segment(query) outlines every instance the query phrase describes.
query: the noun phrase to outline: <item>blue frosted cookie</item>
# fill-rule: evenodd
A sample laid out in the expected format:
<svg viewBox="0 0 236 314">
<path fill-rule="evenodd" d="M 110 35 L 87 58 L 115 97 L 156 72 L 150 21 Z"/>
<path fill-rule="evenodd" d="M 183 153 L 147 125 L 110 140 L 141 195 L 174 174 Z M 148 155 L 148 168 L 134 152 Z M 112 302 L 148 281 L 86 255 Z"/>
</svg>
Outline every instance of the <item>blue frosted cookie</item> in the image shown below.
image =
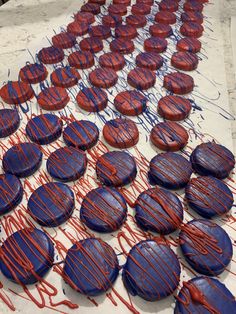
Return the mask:
<svg viewBox="0 0 236 314">
<path fill-rule="evenodd" d="M 201 175 L 210 175 L 222 179 L 228 177 L 231 171 L 235 165 L 235 159 L 233 154 L 227 148 L 222 145 L 217 144 L 213 142 L 209 142 L 207 143 L 203 143 L 197 146 L 191 154 L 190 159 L 192 166 L 195 171 Z"/>
<path fill-rule="evenodd" d="M 63 138 L 67 146 L 71 146 L 76 147 L 83 150 L 86 150 L 92 147 L 97 143 L 99 136 L 99 131 L 96 125 L 92 122 L 85 120 L 81 120 L 79 121 L 75 121 L 69 124 L 65 129 L 63 133 Z"/>
<path fill-rule="evenodd" d="M 200 215 L 206 218 L 211 218 L 218 215 L 222 215 L 228 212 L 231 208 L 233 204 L 233 195 L 231 191 L 225 183 L 218 179 L 213 177 L 200 177 L 191 179 L 186 187 L 185 191 L 185 195 L 188 205 L 195 211 Z"/>
<path fill-rule="evenodd" d="M 1 247 L 1 251 L 0 268 L 3 274 L 10 280 L 20 284 L 32 284 L 42 279 L 50 269 L 52 267 L 54 259 L 54 248 L 53 243 L 46 233 L 35 228 L 25 228 L 14 233 L 4 241 Z"/>
<path fill-rule="evenodd" d="M 102 187 L 94 189 L 87 194 L 83 200 L 80 211 L 80 218 L 82 222 L 86 224 L 89 228 L 98 232 L 112 232 L 119 229 L 125 220 L 127 215 L 127 207 L 126 202 L 123 196 L 114 188 Z"/>
<path fill-rule="evenodd" d="M 3 169 L 7 173 L 13 174 L 19 177 L 26 177 L 32 175 L 40 167 L 42 160 L 43 155 L 38 145 L 33 143 L 21 143 L 13 146 L 4 154 L 2 162 Z"/>
<path fill-rule="evenodd" d="M 227 266 L 230 262 L 232 257 L 232 244 L 230 239 L 228 235 L 223 228 L 212 222 L 208 220 L 202 219 L 195 219 L 181 227 L 181 231 L 179 235 L 179 241 L 182 252 L 186 260 L 191 266 L 195 270 L 200 273 L 211 276 L 215 276 L 223 272 Z"/>
<path fill-rule="evenodd" d="M 138 224 L 141 228 L 145 230 L 149 230 L 163 234 L 168 234 L 174 231 L 179 227 L 182 222 L 183 218 L 183 208 L 181 202 L 175 194 L 171 192 L 158 187 L 156 187 L 147 190 L 140 194 L 135 203 L 135 209 L 136 213 L 135 217 Z"/>
<path fill-rule="evenodd" d="M 90 296 L 95 296 L 103 293 L 111 288 L 119 273 L 119 266 L 116 254 L 110 245 L 100 239 L 92 238 L 88 238 L 77 242 L 68 250 L 65 261 L 63 277 L 68 284 L 74 289 L 80 293 Z"/>
<path fill-rule="evenodd" d="M 51 153 L 47 161 L 47 170 L 51 176 L 55 179 L 60 180 L 64 182 L 74 181 L 80 178 L 84 173 L 86 169 L 87 164 L 87 160 L 85 152 L 81 150 L 74 147 L 63 147 L 58 149 Z"/>
<path fill-rule="evenodd" d="M 16 176 L 9 174 L 1 174 L 0 177 L 0 215 L 2 215 L 8 212 L 13 209 L 21 202 L 23 195 L 23 190 L 22 185 L 20 181 Z"/>
<path fill-rule="evenodd" d="M 133 295 L 137 295 L 148 301 L 156 301 L 164 298 L 172 294 L 179 284 L 180 270 L 180 265 L 177 256 L 165 242 L 160 239 L 160 241 L 148 240 L 139 242 L 129 252 L 126 263 L 123 268 L 122 278 L 125 286 L 129 293 Z"/>
<path fill-rule="evenodd" d="M 51 182 L 41 186 L 34 191 L 31 195 L 28 202 L 28 209 L 30 214 L 39 224 L 43 226 L 54 227 L 59 225 L 63 223 L 68 220 L 72 213 L 74 208 L 75 203 L 74 199 L 74 195 L 72 191 L 66 184 L 55 182 Z"/>
<path fill-rule="evenodd" d="M 176 303 L 174 313 L 177 314 L 186 314 L 193 313 L 210 314 L 208 313 L 221 314 L 236 313 L 236 303 L 235 298 L 232 294 L 226 287 L 223 283 L 216 279 L 202 276 L 191 279 L 187 282 L 183 282 L 183 286 L 176 298 Z"/>
<path fill-rule="evenodd" d="M 150 162 L 150 166 L 149 177 L 151 183 L 160 185 L 167 188 L 172 189 L 179 189 L 185 186 L 188 182 L 192 173 L 191 163 L 185 158 L 179 154 L 171 152 L 166 152 L 168 153 L 163 153 L 159 154 L 152 158 Z"/>
<path fill-rule="evenodd" d="M 60 136 L 62 132 L 62 122 L 59 117 L 53 114 L 41 114 L 29 120 L 26 126 L 26 133 L 29 138 L 34 142 L 39 144 L 42 145 L 48 144 L 58 139 Z"/>
<path fill-rule="evenodd" d="M 108 186 L 123 186 L 130 183 L 135 179 L 137 172 L 136 163 L 134 157 L 125 152 L 121 151 L 113 151 L 104 154 L 98 158 L 96 166 L 96 170 L 97 176 L 101 183 Z"/>
<path fill-rule="evenodd" d="M 17 110 L 7 109 L 1 109 L 0 112 L 0 138 L 3 138 L 8 136 L 14 133 L 18 128 L 20 124 L 20 118 Z"/>
</svg>

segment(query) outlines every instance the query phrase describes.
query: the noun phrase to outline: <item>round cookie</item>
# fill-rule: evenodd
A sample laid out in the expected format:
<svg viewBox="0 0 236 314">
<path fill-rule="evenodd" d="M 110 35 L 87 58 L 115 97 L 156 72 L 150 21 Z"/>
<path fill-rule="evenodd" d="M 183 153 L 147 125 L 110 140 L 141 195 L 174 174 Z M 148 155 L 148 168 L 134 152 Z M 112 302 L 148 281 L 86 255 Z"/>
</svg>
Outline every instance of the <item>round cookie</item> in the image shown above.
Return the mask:
<svg viewBox="0 0 236 314">
<path fill-rule="evenodd" d="M 185 37 L 187 38 L 183 38 L 178 41 L 176 47 L 178 51 L 186 51 L 194 53 L 200 52 L 201 48 L 201 43 L 198 39 L 189 37 Z"/>
<path fill-rule="evenodd" d="M 139 137 L 139 132 L 135 122 L 129 119 L 119 118 L 118 118 L 111 120 L 106 122 L 106 123 L 103 128 L 103 136 L 107 143 L 113 147 L 118 148 L 129 148 L 134 146 L 138 143 Z"/>
<path fill-rule="evenodd" d="M 108 8 L 108 12 L 111 16 L 115 15 L 119 15 L 123 16 L 127 14 L 127 7 L 126 5 L 118 4 L 110 4 Z"/>
<path fill-rule="evenodd" d="M 116 71 L 122 70 L 126 64 L 126 62 L 124 56 L 119 53 L 111 52 L 107 52 L 109 53 L 105 53 L 99 57 L 99 63 L 101 67 L 112 69 Z"/>
<path fill-rule="evenodd" d="M 81 50 L 84 51 L 88 51 L 94 54 L 100 52 L 102 49 L 103 51 L 103 43 L 101 39 L 96 37 L 89 37 L 81 40 L 79 44 Z"/>
<path fill-rule="evenodd" d="M 22 81 L 31 84 L 35 84 L 39 83 L 43 81 L 47 78 L 48 72 L 45 66 L 42 64 L 34 63 L 36 64 L 27 64 L 22 68 L 21 69 L 19 73 L 19 76 Z"/>
<path fill-rule="evenodd" d="M 176 16 L 173 12 L 165 11 L 160 11 L 156 13 L 155 17 L 155 21 L 158 23 L 170 25 L 168 24 L 175 24 L 176 22 Z"/>
<path fill-rule="evenodd" d="M 169 95 L 161 98 L 158 103 L 158 113 L 165 119 L 174 121 L 178 121 L 183 120 L 188 117 L 192 107 L 191 103 L 188 99 L 178 96 L 173 95 Z"/>
<path fill-rule="evenodd" d="M 216 216 L 225 214 L 230 210 L 232 206 L 234 201 L 232 192 L 225 183 L 220 180 L 213 177 L 200 177 L 192 178 L 186 187 L 185 192 L 185 197 L 189 206 L 201 216 L 209 219 Z"/>
<path fill-rule="evenodd" d="M 183 7 L 184 11 L 197 12 L 202 12 L 203 10 L 203 4 L 198 1 L 192 0 L 191 1 L 187 1 L 185 2 Z"/>
<path fill-rule="evenodd" d="M 16 176 L 9 174 L 0 174 L 0 192 L 1 190 L 0 199 L 0 216 L 7 213 L 15 208 L 21 202 L 23 195 L 23 189 L 22 185 L 20 181 Z"/>
<path fill-rule="evenodd" d="M 152 6 L 154 4 L 154 0 L 136 0 L 137 5 L 138 4 L 142 4 Z"/>
<path fill-rule="evenodd" d="M 68 66 L 60 68 L 58 68 L 53 71 L 50 77 L 51 81 L 54 86 L 60 87 L 69 88 L 77 84 L 81 77 L 78 71 L 74 68 L 72 68 Z"/>
<path fill-rule="evenodd" d="M 204 219 L 194 219 L 181 227 L 181 231 L 179 235 L 179 241 L 182 252 L 186 260 L 191 266 L 195 270 L 200 273 L 211 276 L 215 276 L 223 272 L 230 262 L 233 254 L 231 241 L 228 235 L 223 228 L 212 222 L 208 220 Z"/>
<path fill-rule="evenodd" d="M 127 260 L 123 268 L 122 279 L 126 288 L 131 295 L 137 295 L 148 301 L 156 301 L 164 298 L 172 294 L 179 284 L 180 269 L 180 265 L 177 257 L 164 240 L 158 239 L 156 241 L 150 240 L 142 241 L 132 247 L 128 255 Z"/>
<path fill-rule="evenodd" d="M 130 40 L 136 38 L 138 35 L 137 30 L 134 26 L 125 24 L 126 25 L 121 25 L 116 28 L 115 31 L 115 35 L 116 37 Z"/>
<path fill-rule="evenodd" d="M 100 5 L 101 6 L 105 4 L 106 2 L 106 0 L 88 0 L 88 3 L 95 3 Z"/>
<path fill-rule="evenodd" d="M 20 124 L 20 118 L 17 110 L 15 109 L 0 109 L 0 138 L 3 138 L 8 136 L 14 133 L 18 128 Z"/>
<path fill-rule="evenodd" d="M 92 85 L 93 85 L 100 88 L 109 88 L 113 86 L 117 83 L 118 79 L 118 77 L 116 73 L 113 69 L 101 68 L 96 68 L 96 69 L 89 73 L 89 79 Z"/>
<path fill-rule="evenodd" d="M 105 91 L 99 88 L 95 87 L 87 88 L 86 87 L 81 90 L 80 91 L 76 97 L 76 100 L 79 106 L 84 110 L 90 112 L 98 112 L 106 108 L 108 101 L 108 97 Z"/>
<path fill-rule="evenodd" d="M 96 3 L 85 3 L 85 4 L 81 6 L 81 12 L 84 13 L 84 12 L 87 13 L 93 13 L 91 14 L 96 15 L 100 13 L 101 12 L 100 5 Z"/>
<path fill-rule="evenodd" d="M 100 239 L 92 238 L 88 238 L 77 242 L 68 250 L 65 261 L 63 272 L 63 277 L 66 282 L 79 293 L 89 296 L 94 296 L 99 295 L 111 288 L 117 277 L 119 272 L 119 266 L 117 257 L 112 247 L 108 244 Z"/>
<path fill-rule="evenodd" d="M 198 65 L 198 58 L 195 53 L 187 52 L 179 51 L 181 52 L 176 52 L 172 55 L 171 60 L 171 65 L 178 69 L 185 71 L 191 71 L 196 69 Z"/>
<path fill-rule="evenodd" d="M 166 24 L 157 23 L 152 25 L 151 25 L 149 29 L 149 34 L 150 32 L 151 36 L 164 38 L 169 37 L 173 34 L 173 32 L 171 26 Z"/>
<path fill-rule="evenodd" d="M 120 4 L 128 6 L 131 4 L 131 0 L 113 0 L 113 4 Z"/>
<path fill-rule="evenodd" d="M 139 3 L 132 5 L 131 11 L 133 15 L 146 15 L 150 14 L 151 10 L 151 6 L 147 4 L 142 3 Z"/>
<path fill-rule="evenodd" d="M 136 164 L 135 160 L 132 156 L 127 153 L 123 151 L 113 151 L 104 154 L 98 158 L 96 166 L 96 170 L 97 176 L 100 182 L 105 185 L 110 186 L 123 186 L 130 183 L 135 179 L 137 172 Z"/>
<path fill-rule="evenodd" d="M 191 76 L 184 73 L 178 72 L 173 72 L 169 74 L 166 74 L 164 77 L 164 81 L 163 86 L 169 91 L 176 94 L 182 95 L 190 93 L 193 90 L 194 86 L 194 81 L 192 77 Z"/>
<path fill-rule="evenodd" d="M 32 98 L 33 98 L 34 94 L 34 92 L 30 85 L 24 82 L 18 81 L 8 81 L 6 84 L 1 87 L 0 92 L 0 96 L 4 102 L 11 105 L 15 104 L 16 105 L 26 102 Z"/>
<path fill-rule="evenodd" d="M 135 88 L 139 90 L 145 90 L 150 88 L 154 86 L 156 81 L 156 75 L 151 70 L 143 68 L 135 68 L 128 73 L 127 80 L 128 84 Z"/>
<path fill-rule="evenodd" d="M 202 24 L 203 22 L 203 14 L 201 12 L 193 11 L 186 11 L 188 12 L 184 12 L 181 14 L 181 18 L 182 22 L 192 22 Z"/>
<path fill-rule="evenodd" d="M 121 24 L 122 24 L 122 17 L 119 15 L 105 15 L 102 17 L 102 21 L 103 25 L 107 26 L 111 28 L 114 28 Z"/>
<path fill-rule="evenodd" d="M 201 24 L 192 22 L 184 22 L 180 28 L 180 32 L 183 36 L 197 38 L 201 37 L 204 30 L 203 26 Z"/>
<path fill-rule="evenodd" d="M 58 149 L 51 153 L 47 160 L 47 165 L 46 163 L 48 173 L 55 179 L 60 181 L 67 182 L 74 181 L 80 178 L 84 173 L 86 169 L 87 164 L 87 160 L 86 155 L 83 151 L 77 148 L 73 147 L 63 147 Z"/>
<path fill-rule="evenodd" d="M 183 208 L 181 203 L 178 198 L 175 194 L 171 192 L 158 187 L 156 187 L 147 190 L 141 193 L 137 199 L 135 203 L 135 217 L 138 224 L 144 231 L 148 230 L 162 234 L 168 234 L 174 231 L 178 228 L 182 222 L 183 218 Z"/>
<path fill-rule="evenodd" d="M 64 58 L 64 53 L 63 49 L 52 46 L 48 47 L 46 47 L 41 49 L 38 53 L 37 56 L 40 62 L 41 62 L 45 64 L 52 64 L 61 62 Z"/>
<path fill-rule="evenodd" d="M 21 143 L 13 146 L 3 155 L 2 164 L 3 170 L 8 173 L 15 175 L 18 177 L 27 177 L 31 175 L 36 172 L 40 166 L 42 161 L 42 157 L 43 155 L 38 145 L 33 143 Z"/>
<path fill-rule="evenodd" d="M 235 298 L 232 294 L 226 287 L 223 283 L 216 279 L 203 276 L 199 277 L 195 277 L 187 282 L 183 282 L 183 286 L 180 291 L 177 297 L 176 296 L 175 314 L 186 314 L 193 313 L 197 312 L 202 314 L 217 313 L 234 313 L 236 310 L 236 303 Z"/>
<path fill-rule="evenodd" d="M 37 97 L 37 101 L 40 107 L 45 110 L 51 111 L 60 110 L 64 108 L 66 106 L 70 99 L 67 92 L 65 88 L 59 87 L 54 87 L 49 87 L 42 90 Z"/>
<path fill-rule="evenodd" d="M 57 34 L 52 37 L 52 40 L 53 46 L 58 48 L 65 49 L 72 48 L 77 42 L 76 43 L 76 38 L 73 34 L 66 32 L 62 32 L 58 34 Z"/>
<path fill-rule="evenodd" d="M 146 97 L 139 92 L 135 90 L 129 90 L 121 92 L 115 97 L 114 101 L 114 105 L 117 110 L 124 115 L 131 116 L 136 116 L 140 114 L 146 110 L 147 105 L 147 101 Z"/>
<path fill-rule="evenodd" d="M 201 175 L 208 175 L 213 176 L 219 179 L 223 179 L 229 176 L 230 172 L 231 172 L 235 165 L 235 159 L 233 154 L 227 148 L 222 145 L 217 144 L 213 142 L 209 142 L 207 143 L 203 143 L 197 146 L 192 153 L 190 157 L 191 162 L 194 170 Z"/>
<path fill-rule="evenodd" d="M 169 121 L 167 122 L 161 122 L 155 125 L 151 131 L 150 138 L 151 142 L 158 148 L 165 151 L 177 151 L 185 147 L 188 141 L 188 134 L 184 127 L 175 122 Z"/>
<path fill-rule="evenodd" d="M 167 0 L 162 0 L 159 4 L 159 10 L 162 11 L 174 12 L 178 10 L 179 3 L 177 2 L 179 1 Z"/>
<path fill-rule="evenodd" d="M 74 15 L 74 19 L 78 22 L 81 23 L 92 24 L 95 22 L 95 18 L 94 14 L 93 14 L 89 12 L 78 12 Z"/>
<path fill-rule="evenodd" d="M 78 69 L 86 69 L 92 67 L 94 64 L 94 57 L 92 53 L 88 51 L 76 51 L 69 55 L 68 59 L 69 65 Z"/>
<path fill-rule="evenodd" d="M 130 15 L 126 17 L 126 23 L 134 27 L 139 28 L 140 28 L 144 27 L 147 23 L 146 17 L 142 15 Z"/>
<path fill-rule="evenodd" d="M 37 221 L 40 225 L 50 227 L 55 227 L 63 223 L 68 220 L 72 213 L 74 209 L 75 203 L 74 199 L 74 195 L 71 189 L 66 184 L 57 182 L 51 182 L 46 184 L 42 185 L 33 192 L 30 197 L 28 203 L 28 210 L 33 219 Z"/>
<path fill-rule="evenodd" d="M 79 23 L 78 21 L 76 21 L 69 23 L 67 26 L 67 32 L 73 34 L 75 36 L 82 36 L 88 33 L 89 28 L 89 24 L 84 22 Z"/>
<path fill-rule="evenodd" d="M 53 243 L 46 233 L 35 228 L 24 228 L 14 233 L 4 241 L 1 247 L 1 253 L 0 268 L 5 277 L 12 281 L 21 285 L 33 284 L 39 281 L 43 278 L 53 265 L 54 259 L 54 248 Z"/>
<path fill-rule="evenodd" d="M 147 38 L 144 42 L 144 50 L 148 52 L 154 52 L 161 53 L 165 51 L 166 51 L 168 43 L 166 39 L 158 37 L 149 37 L 151 38 Z"/>
<path fill-rule="evenodd" d="M 136 56 L 136 65 L 141 68 L 145 68 L 153 71 L 157 70 L 162 67 L 164 61 L 162 56 L 156 52 L 142 52 Z"/>
<path fill-rule="evenodd" d="M 86 150 L 92 147 L 97 143 L 99 136 L 99 131 L 97 127 L 93 122 L 85 120 L 81 120 L 79 121 L 75 121 L 69 124 L 64 130 L 63 134 L 63 138 L 67 146 L 71 146 L 84 150 Z"/>
<path fill-rule="evenodd" d="M 192 172 L 191 163 L 185 158 L 179 154 L 171 152 L 166 152 L 168 153 L 163 153 L 159 154 L 152 158 L 150 162 L 149 179 L 153 182 L 151 183 L 157 184 L 170 189 L 178 189 L 182 188 L 187 185 L 190 179 Z"/>
<path fill-rule="evenodd" d="M 59 138 L 62 132 L 62 122 L 58 116 L 51 114 L 42 114 L 30 119 L 27 124 L 26 127 L 26 133 L 30 140 L 36 143 L 41 145 L 45 145 L 51 143 Z"/>
<path fill-rule="evenodd" d="M 133 41 L 124 39 L 123 38 L 119 38 L 114 40 L 110 43 L 110 50 L 113 52 L 117 52 L 123 54 L 129 54 L 133 52 L 135 47 Z"/>
<path fill-rule="evenodd" d="M 102 39 L 106 39 L 110 37 L 111 37 L 111 31 L 109 27 L 104 25 L 94 25 L 96 26 L 91 26 L 89 30 L 89 35 L 93 37 L 96 37 Z"/>
<path fill-rule="evenodd" d="M 122 225 L 126 218 L 127 214 L 127 207 L 126 202 L 123 196 L 114 188 L 102 187 L 94 189 L 88 193 L 83 200 L 80 210 L 80 218 L 83 223 L 91 229 L 98 232 L 112 232 L 118 230 Z"/>
</svg>

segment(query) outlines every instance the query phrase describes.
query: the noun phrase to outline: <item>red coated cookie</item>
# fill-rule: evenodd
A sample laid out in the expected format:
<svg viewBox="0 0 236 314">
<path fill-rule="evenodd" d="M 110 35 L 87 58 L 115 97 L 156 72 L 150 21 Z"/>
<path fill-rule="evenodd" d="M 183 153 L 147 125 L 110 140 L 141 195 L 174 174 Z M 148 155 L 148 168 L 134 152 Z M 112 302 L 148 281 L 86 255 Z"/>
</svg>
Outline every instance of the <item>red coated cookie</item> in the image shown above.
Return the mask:
<svg viewBox="0 0 236 314">
<path fill-rule="evenodd" d="M 180 51 L 182 52 L 176 52 L 172 55 L 171 59 L 171 63 L 175 68 L 186 71 L 191 71 L 196 69 L 198 65 L 198 59 L 196 55 L 196 54 L 189 52 L 184 52 Z"/>
<path fill-rule="evenodd" d="M 83 5 L 82 4 L 81 11 L 82 12 L 86 12 L 91 13 L 95 15 L 99 14 L 101 10 L 100 9 L 100 5 L 96 3 L 87 3 Z"/>
<path fill-rule="evenodd" d="M 136 0 L 136 3 L 139 4 L 144 4 L 152 6 L 154 4 L 154 0 Z"/>
<path fill-rule="evenodd" d="M 176 94 L 180 94 L 180 95 L 189 93 L 193 90 L 194 86 L 194 81 L 192 77 L 191 76 L 184 73 L 177 72 L 173 72 L 164 76 L 164 82 L 163 86 L 168 90 Z"/>
<path fill-rule="evenodd" d="M 119 118 L 118 118 L 106 122 L 106 123 L 103 129 L 103 136 L 107 143 L 113 147 L 118 148 L 129 148 L 137 144 L 137 143 L 139 139 L 139 132 L 135 122 L 129 119 Z"/>
<path fill-rule="evenodd" d="M 103 15 L 102 21 L 103 25 L 107 26 L 111 28 L 114 28 L 121 24 L 122 24 L 122 17 L 119 15 L 112 15 L 114 16 L 109 15 L 105 15 L 104 17 Z"/>
<path fill-rule="evenodd" d="M 39 105 L 42 109 L 50 111 L 59 110 L 63 109 L 66 106 L 70 99 L 66 90 L 66 89 L 59 87 L 50 87 L 41 91 L 39 95 L 37 97 L 37 101 Z"/>
<path fill-rule="evenodd" d="M 81 22 L 75 21 L 73 22 L 68 24 L 67 27 L 67 32 L 73 34 L 75 36 L 81 36 L 87 33 L 89 28 L 89 24 L 84 22 Z"/>
<path fill-rule="evenodd" d="M 112 4 L 108 7 L 108 11 L 110 15 L 120 15 L 122 16 L 127 14 L 127 9 L 126 5 L 118 4 Z"/>
<path fill-rule="evenodd" d="M 169 95 L 161 98 L 158 103 L 158 113 L 165 119 L 174 121 L 178 121 L 183 120 L 188 116 L 190 112 L 192 107 L 191 103 L 188 99 L 181 97 L 173 95 Z"/>
<path fill-rule="evenodd" d="M 66 67 L 60 68 L 55 69 L 50 76 L 52 84 L 59 87 L 69 88 L 77 84 L 81 77 L 78 71 L 74 68 L 67 66 Z"/>
<path fill-rule="evenodd" d="M 153 71 L 156 70 L 158 70 L 163 64 L 163 58 L 161 55 L 156 52 L 144 52 L 137 55 L 136 60 L 136 65 L 141 68 L 146 68 Z"/>
<path fill-rule="evenodd" d="M 87 12 L 79 12 L 75 14 L 74 18 L 77 22 L 91 24 L 95 22 L 95 19 L 94 14 Z"/>
<path fill-rule="evenodd" d="M 131 90 L 129 91 L 125 91 L 121 92 L 115 97 L 114 101 L 114 105 L 116 109 L 124 115 L 131 116 L 136 116 L 142 113 L 146 109 L 147 105 L 147 101 L 146 97 L 139 92 L 135 90 Z"/>
<path fill-rule="evenodd" d="M 187 1 L 185 2 L 183 7 L 185 11 L 193 11 L 202 12 L 203 8 L 203 4 L 198 1 L 190 0 L 192 1 Z"/>
<path fill-rule="evenodd" d="M 176 22 L 176 16 L 173 12 L 165 11 L 160 11 L 156 13 L 155 17 L 155 21 L 158 23 L 170 25 L 168 24 L 175 24 Z"/>
<path fill-rule="evenodd" d="M 68 59 L 69 65 L 78 69 L 86 69 L 92 67 L 94 64 L 94 57 L 92 53 L 88 51 L 76 51 L 69 55 Z"/>
<path fill-rule="evenodd" d="M 133 41 L 122 38 L 120 38 L 113 40 L 110 44 L 110 48 L 112 52 L 118 52 L 122 54 L 129 54 L 133 52 L 135 47 Z"/>
<path fill-rule="evenodd" d="M 144 42 L 144 50 L 148 52 L 155 52 L 159 53 L 164 52 L 167 48 L 168 43 L 166 39 L 158 37 L 149 37 L 151 38 L 147 38 Z"/>
<path fill-rule="evenodd" d="M 106 39 L 110 37 L 111 35 L 111 31 L 109 27 L 104 25 L 94 25 L 96 26 L 91 26 L 91 28 L 89 30 L 89 35 L 93 37 L 97 37 L 101 39 Z"/>
<path fill-rule="evenodd" d="M 131 0 L 113 0 L 113 4 L 120 4 L 128 6 L 131 4 Z"/>
<path fill-rule="evenodd" d="M 165 38 L 171 36 L 173 33 L 171 26 L 169 25 L 157 23 L 150 26 L 149 31 L 152 36 L 160 37 Z"/>
<path fill-rule="evenodd" d="M 53 36 L 52 39 L 53 46 L 58 48 L 65 49 L 73 47 L 77 42 L 76 43 L 76 39 L 74 35 L 70 33 L 66 32 L 63 32 L 59 34 Z"/>
<path fill-rule="evenodd" d="M 126 64 L 125 59 L 120 53 L 111 52 L 103 54 L 99 58 L 99 62 L 100 66 L 106 68 L 110 68 L 116 71 L 122 70 L 125 65 Z"/>
<path fill-rule="evenodd" d="M 32 84 L 35 84 L 41 82 L 47 78 L 48 72 L 45 66 L 42 64 L 34 63 L 36 64 L 27 64 L 22 68 L 21 69 L 19 73 L 19 76 L 22 81 Z"/>
<path fill-rule="evenodd" d="M 25 102 L 29 100 L 34 96 L 34 92 L 30 85 L 24 82 L 18 81 L 8 81 L 0 90 L 0 95 L 3 101 L 10 105 L 15 104 L 20 104 Z"/>
<path fill-rule="evenodd" d="M 113 86 L 117 83 L 118 79 L 118 77 L 115 71 L 111 69 L 102 68 L 98 68 L 89 73 L 89 79 L 91 83 L 91 84 L 97 87 L 104 88 L 109 88 Z"/>
<path fill-rule="evenodd" d="M 103 48 L 103 44 L 102 40 L 96 37 L 88 37 L 90 38 L 85 38 L 80 41 L 79 45 L 81 50 L 84 51 L 88 51 L 92 53 L 96 53 L 101 51 Z"/>
<path fill-rule="evenodd" d="M 176 46 L 177 50 L 182 51 L 188 51 L 194 53 L 200 52 L 201 48 L 201 43 L 198 39 L 189 37 L 185 37 L 187 38 L 183 38 L 178 41 Z"/>
<path fill-rule="evenodd" d="M 180 31 L 183 36 L 190 37 L 198 38 L 201 37 L 204 30 L 203 26 L 201 24 L 190 22 L 186 23 L 183 23 L 181 27 L 180 26 Z"/>
<path fill-rule="evenodd" d="M 203 22 L 203 14 L 200 12 L 192 11 L 188 11 L 186 12 L 185 12 L 181 14 L 181 18 L 182 22 L 193 22 L 202 24 Z"/>
<path fill-rule="evenodd" d="M 188 141 L 188 134 L 187 132 L 182 126 L 175 122 L 167 121 L 169 122 L 163 122 L 159 123 L 155 126 L 153 128 L 150 135 L 150 139 L 153 144 L 158 148 L 165 151 L 177 151 L 185 147 Z"/>
<path fill-rule="evenodd" d="M 159 10 L 162 11 L 174 12 L 178 10 L 178 5 L 179 7 L 178 1 L 170 0 L 162 0 L 159 4 Z"/>
<path fill-rule="evenodd" d="M 145 15 L 150 14 L 151 10 L 151 6 L 147 4 L 137 3 L 139 4 L 136 4 L 132 5 L 132 9 L 131 10 L 132 14 L 137 15 Z"/>
<path fill-rule="evenodd" d="M 100 5 L 100 6 L 105 4 L 106 2 L 106 0 L 88 0 L 88 3 L 94 3 Z"/>
<path fill-rule="evenodd" d="M 38 56 L 37 54 L 39 61 L 40 61 L 45 64 L 52 64 L 61 62 L 64 58 L 64 54 L 63 49 L 52 46 L 50 47 L 43 48 L 38 52 Z"/>
<path fill-rule="evenodd" d="M 137 31 L 135 27 L 130 25 L 122 25 L 118 26 L 115 30 L 115 36 L 118 37 L 126 39 L 134 39 L 138 35 Z"/>
<path fill-rule="evenodd" d="M 93 87 L 89 88 L 83 88 L 78 94 L 76 98 L 76 100 L 79 106 L 80 107 L 86 111 L 91 112 L 98 112 L 106 108 L 108 102 L 108 98 L 106 92 L 103 90 L 99 88 Z"/>
<path fill-rule="evenodd" d="M 154 86 L 156 81 L 156 75 L 150 70 L 143 68 L 135 68 L 128 73 L 127 80 L 129 85 L 140 90 L 145 90 L 150 88 Z"/>
<path fill-rule="evenodd" d="M 126 17 L 126 23 L 134 27 L 139 28 L 144 27 L 146 25 L 147 21 L 145 16 L 141 15 L 128 15 L 130 16 Z"/>
</svg>

